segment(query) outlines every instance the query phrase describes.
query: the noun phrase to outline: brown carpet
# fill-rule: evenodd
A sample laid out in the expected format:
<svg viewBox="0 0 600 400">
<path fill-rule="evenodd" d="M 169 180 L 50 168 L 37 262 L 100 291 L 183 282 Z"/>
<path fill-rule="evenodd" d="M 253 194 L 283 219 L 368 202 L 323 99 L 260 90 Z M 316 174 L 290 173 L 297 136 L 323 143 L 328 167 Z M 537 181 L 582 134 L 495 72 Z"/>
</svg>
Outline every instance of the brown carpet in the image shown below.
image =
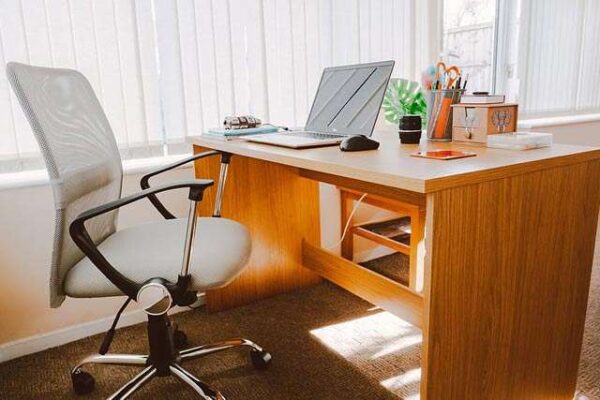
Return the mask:
<svg viewBox="0 0 600 400">
<path fill-rule="evenodd" d="M 591 284 L 586 319 L 586 325 L 579 369 L 578 389 L 591 400 L 600 400 L 600 226 L 596 239 L 596 243 Z"/>
<path fill-rule="evenodd" d="M 247 352 L 242 350 L 225 352 L 185 364 L 185 368 L 221 391 L 229 400 L 276 399 L 398 399 L 379 382 L 399 376 L 404 371 L 419 367 L 419 348 L 415 345 L 386 354 L 386 346 L 395 344 L 412 331 L 419 333 L 416 329 L 331 284 L 322 284 L 312 288 L 279 296 L 247 306 L 224 312 L 211 314 L 198 310 L 177 314 L 172 318 L 188 335 L 192 346 L 240 336 L 255 340 L 273 354 L 273 365 L 268 371 L 256 371 L 251 367 Z M 80 398 L 71 392 L 69 370 L 82 356 L 95 352 L 101 339 L 97 336 L 21 358 L 0 365 L 0 399 L 73 399 Z M 104 399 L 133 376 L 139 369 L 132 367 L 89 366 L 85 369 L 96 377 L 96 390 L 85 399 Z M 178 399 L 197 399 L 193 392 L 172 377 L 154 379 L 133 398 Z M 119 330 L 110 351 L 116 353 L 146 353 L 145 325 L 138 325 Z M 419 389 L 418 385 L 410 384 L 403 391 L 410 394 Z"/>
<path fill-rule="evenodd" d="M 250 365 L 246 351 L 225 352 L 185 364 L 186 368 L 222 392 L 230 400 L 272 399 L 277 400 L 378 399 L 418 399 L 421 332 L 401 320 L 328 283 L 311 288 L 279 296 L 237 309 L 211 314 L 198 310 L 175 315 L 173 319 L 188 335 L 192 346 L 238 336 L 254 339 L 274 355 L 273 367 L 266 371 L 255 371 Z M 0 364 L 0 399 L 79 399 L 71 391 L 69 370 L 83 355 L 95 352 L 101 339 L 97 336 Z M 591 399 L 600 399 L 600 239 L 597 243 L 592 285 L 580 371 L 579 389 Z M 104 399 L 133 376 L 138 369 L 125 367 L 91 366 L 86 369 L 96 377 L 96 390 L 85 399 Z M 196 394 L 173 378 L 156 378 L 133 398 L 178 399 L 196 399 Z M 119 330 L 111 351 L 126 353 L 142 353 L 146 352 L 145 325 L 139 325 Z M 393 256 L 382 261 L 388 270 Z"/>
<path fill-rule="evenodd" d="M 408 285 L 409 273 L 409 257 L 397 252 L 370 261 L 359 263 L 363 266 L 369 269 L 404 285 Z"/>
</svg>

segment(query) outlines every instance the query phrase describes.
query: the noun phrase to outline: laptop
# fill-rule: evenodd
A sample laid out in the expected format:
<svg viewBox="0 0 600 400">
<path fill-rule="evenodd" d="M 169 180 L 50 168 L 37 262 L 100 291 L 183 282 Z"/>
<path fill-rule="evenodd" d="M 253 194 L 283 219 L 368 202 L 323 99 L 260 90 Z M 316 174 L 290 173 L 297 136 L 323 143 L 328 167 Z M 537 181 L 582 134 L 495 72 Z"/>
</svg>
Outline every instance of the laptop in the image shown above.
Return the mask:
<svg viewBox="0 0 600 400">
<path fill-rule="evenodd" d="M 322 75 L 305 127 L 301 130 L 296 130 L 250 136 L 244 140 L 253 142 L 299 149 L 337 145 L 348 136 L 357 135 L 371 136 L 373 129 L 375 125 L 390 76 L 394 66 L 394 61 L 378 62 L 325 68 Z"/>
</svg>

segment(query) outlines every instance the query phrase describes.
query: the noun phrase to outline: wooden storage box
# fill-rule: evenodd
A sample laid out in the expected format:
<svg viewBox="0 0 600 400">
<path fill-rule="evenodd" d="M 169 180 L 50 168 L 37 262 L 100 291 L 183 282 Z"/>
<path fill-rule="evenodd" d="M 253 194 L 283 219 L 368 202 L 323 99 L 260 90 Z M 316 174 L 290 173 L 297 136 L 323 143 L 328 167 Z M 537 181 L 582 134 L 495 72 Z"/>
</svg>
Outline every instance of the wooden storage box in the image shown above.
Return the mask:
<svg viewBox="0 0 600 400">
<path fill-rule="evenodd" d="M 453 141 L 467 143 L 486 144 L 487 140 L 487 135 L 492 134 L 514 132 L 516 131 L 518 112 L 518 105 L 514 103 L 482 104 L 459 104 L 452 105 L 453 113 L 453 126 L 452 131 Z"/>
</svg>

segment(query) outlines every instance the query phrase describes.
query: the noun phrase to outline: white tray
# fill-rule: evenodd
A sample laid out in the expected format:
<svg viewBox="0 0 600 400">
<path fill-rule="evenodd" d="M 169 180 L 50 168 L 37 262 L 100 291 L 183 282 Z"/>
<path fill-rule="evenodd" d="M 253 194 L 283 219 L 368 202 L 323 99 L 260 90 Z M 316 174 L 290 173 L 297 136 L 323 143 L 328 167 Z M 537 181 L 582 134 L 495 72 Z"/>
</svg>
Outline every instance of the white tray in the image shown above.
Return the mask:
<svg viewBox="0 0 600 400">
<path fill-rule="evenodd" d="M 552 144 L 552 134 L 548 133 L 518 132 L 515 133 L 493 134 L 487 136 L 487 147 L 496 148 L 515 150 L 524 150 L 545 147 L 550 147 Z"/>
</svg>

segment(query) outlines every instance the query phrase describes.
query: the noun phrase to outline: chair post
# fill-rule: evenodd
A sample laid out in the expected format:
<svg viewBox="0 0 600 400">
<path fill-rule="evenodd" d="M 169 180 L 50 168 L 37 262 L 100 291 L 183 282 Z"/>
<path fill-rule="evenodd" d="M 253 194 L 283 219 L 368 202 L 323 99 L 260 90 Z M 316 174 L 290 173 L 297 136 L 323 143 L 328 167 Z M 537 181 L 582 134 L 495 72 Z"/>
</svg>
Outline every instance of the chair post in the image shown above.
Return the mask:
<svg viewBox="0 0 600 400">
<path fill-rule="evenodd" d="M 213 213 L 213 217 L 221 217 L 221 211 L 223 199 L 223 195 L 228 173 L 228 169 L 230 161 L 232 155 L 229 153 L 222 153 L 221 156 L 220 174 L 217 189 Z"/>
<path fill-rule="evenodd" d="M 194 200 L 190 200 L 190 207 L 188 213 L 188 217 L 186 235 L 185 241 L 184 254 L 180 276 L 187 276 L 189 272 L 189 266 L 191 261 L 192 255 L 193 245 L 196 231 L 197 213 L 197 206 L 198 202 Z"/>
<path fill-rule="evenodd" d="M 156 316 L 152 315 L 148 315 L 148 322 L 147 326 L 149 349 L 149 359 L 151 363 L 156 369 L 158 376 L 166 376 L 170 375 L 170 370 L 169 366 L 177 359 L 178 352 L 175 346 L 173 335 L 173 327 L 166 313 Z"/>
</svg>

